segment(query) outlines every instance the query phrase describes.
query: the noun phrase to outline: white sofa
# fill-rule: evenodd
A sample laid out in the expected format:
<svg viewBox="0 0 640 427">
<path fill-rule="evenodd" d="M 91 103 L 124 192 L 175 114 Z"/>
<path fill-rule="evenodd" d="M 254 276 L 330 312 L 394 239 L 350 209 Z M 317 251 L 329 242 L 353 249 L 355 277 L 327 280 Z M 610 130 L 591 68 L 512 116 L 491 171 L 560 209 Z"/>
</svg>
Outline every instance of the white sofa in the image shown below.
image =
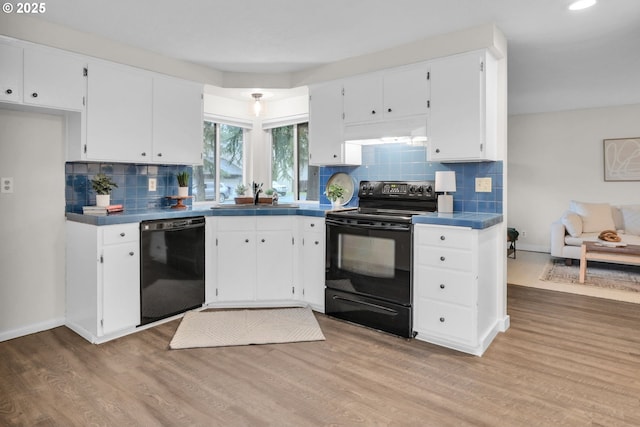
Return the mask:
<svg viewBox="0 0 640 427">
<path fill-rule="evenodd" d="M 623 243 L 640 245 L 640 205 L 630 205 L 614 206 L 604 203 L 590 203 L 571 201 L 569 210 L 565 212 L 561 218 L 551 224 L 551 256 L 565 258 L 569 264 L 572 259 L 580 259 L 582 241 L 597 241 L 599 233 L 605 230 L 616 230 L 621 238 Z"/>
</svg>

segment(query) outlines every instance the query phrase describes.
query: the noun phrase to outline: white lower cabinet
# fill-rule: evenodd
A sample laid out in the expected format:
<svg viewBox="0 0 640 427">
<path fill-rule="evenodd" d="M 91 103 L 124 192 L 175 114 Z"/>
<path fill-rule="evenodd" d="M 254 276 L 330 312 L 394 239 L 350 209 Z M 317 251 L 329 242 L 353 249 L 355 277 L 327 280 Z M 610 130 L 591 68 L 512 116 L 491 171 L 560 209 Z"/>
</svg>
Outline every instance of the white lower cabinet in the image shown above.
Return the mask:
<svg viewBox="0 0 640 427">
<path fill-rule="evenodd" d="M 502 282 L 497 276 L 498 262 L 496 258 L 500 225 L 481 230 L 471 228 L 417 224 L 414 229 L 414 332 L 418 332 L 415 338 L 481 356 L 500 329 L 504 316 L 500 314 L 501 306 L 499 299 L 502 294 L 498 289 Z"/>
<path fill-rule="evenodd" d="M 302 299 L 307 303 L 315 310 L 324 313 L 325 267 L 325 229 L 324 218 L 319 218 L 303 217 L 301 220 L 301 231 L 300 268 L 298 278 L 298 286 L 302 286 Z"/>
<path fill-rule="evenodd" d="M 238 302 L 290 300 L 294 298 L 293 267 L 294 223 L 289 216 L 262 217 L 258 216 L 238 216 L 234 217 L 219 217 L 217 221 L 216 246 L 217 254 L 216 288 L 216 302 Z"/>
<path fill-rule="evenodd" d="M 103 226 L 96 226 L 67 221 L 66 226 L 67 252 L 66 325 L 88 340 L 94 343 L 105 341 L 118 334 L 132 331 L 140 322 L 140 280 L 139 223 L 133 223 Z"/>
</svg>

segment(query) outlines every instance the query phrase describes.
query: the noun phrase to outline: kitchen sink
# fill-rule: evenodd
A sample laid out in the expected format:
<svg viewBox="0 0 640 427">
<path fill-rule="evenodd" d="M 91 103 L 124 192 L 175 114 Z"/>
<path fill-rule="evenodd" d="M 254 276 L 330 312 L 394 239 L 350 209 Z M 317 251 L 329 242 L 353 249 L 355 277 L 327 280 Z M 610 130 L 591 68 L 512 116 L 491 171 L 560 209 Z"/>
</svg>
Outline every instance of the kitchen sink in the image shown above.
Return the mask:
<svg viewBox="0 0 640 427">
<path fill-rule="evenodd" d="M 211 209 L 292 209 L 299 208 L 299 204 L 284 203 L 280 203 L 276 205 L 268 204 L 260 204 L 256 205 L 250 204 L 225 204 L 213 206 Z"/>
</svg>

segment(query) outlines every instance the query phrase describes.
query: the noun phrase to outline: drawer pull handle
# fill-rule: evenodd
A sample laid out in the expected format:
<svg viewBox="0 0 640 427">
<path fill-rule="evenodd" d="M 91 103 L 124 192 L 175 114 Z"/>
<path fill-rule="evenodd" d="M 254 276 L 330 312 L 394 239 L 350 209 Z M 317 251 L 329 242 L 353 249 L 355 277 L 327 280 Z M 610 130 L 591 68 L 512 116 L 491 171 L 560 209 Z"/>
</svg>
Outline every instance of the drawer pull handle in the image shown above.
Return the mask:
<svg viewBox="0 0 640 427">
<path fill-rule="evenodd" d="M 132 256 L 134 255 L 134 252 L 129 252 L 129 255 Z"/>
<path fill-rule="evenodd" d="M 124 237 L 125 235 L 124 231 L 123 233 L 122 231 L 120 234 L 121 237 Z"/>
<path fill-rule="evenodd" d="M 443 284 L 441 284 L 439 285 L 440 289 L 445 289 L 445 285 Z"/>
<path fill-rule="evenodd" d="M 441 235 L 440 238 L 441 241 L 443 241 L 447 238 L 443 235 Z"/>
<path fill-rule="evenodd" d="M 316 241 L 314 242 L 316 246 L 317 245 L 319 244 L 319 241 Z"/>
<path fill-rule="evenodd" d="M 441 261 L 445 261 L 445 257 L 443 256 L 441 256 L 440 259 Z"/>
<path fill-rule="evenodd" d="M 444 317 L 440 317 L 439 320 L 442 324 L 443 323 L 445 322 L 445 318 Z"/>
</svg>

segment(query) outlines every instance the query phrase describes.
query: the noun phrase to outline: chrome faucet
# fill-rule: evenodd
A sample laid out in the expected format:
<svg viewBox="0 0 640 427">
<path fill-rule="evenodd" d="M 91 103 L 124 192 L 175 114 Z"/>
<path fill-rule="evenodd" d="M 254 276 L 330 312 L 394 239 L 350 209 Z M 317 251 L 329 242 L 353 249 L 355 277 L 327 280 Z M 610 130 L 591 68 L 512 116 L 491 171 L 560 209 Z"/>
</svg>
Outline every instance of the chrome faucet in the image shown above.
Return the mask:
<svg viewBox="0 0 640 427">
<path fill-rule="evenodd" d="M 258 205 L 259 197 L 259 195 L 262 191 L 262 187 L 263 183 L 258 184 L 255 182 L 252 183 L 254 198 L 254 205 Z"/>
</svg>

